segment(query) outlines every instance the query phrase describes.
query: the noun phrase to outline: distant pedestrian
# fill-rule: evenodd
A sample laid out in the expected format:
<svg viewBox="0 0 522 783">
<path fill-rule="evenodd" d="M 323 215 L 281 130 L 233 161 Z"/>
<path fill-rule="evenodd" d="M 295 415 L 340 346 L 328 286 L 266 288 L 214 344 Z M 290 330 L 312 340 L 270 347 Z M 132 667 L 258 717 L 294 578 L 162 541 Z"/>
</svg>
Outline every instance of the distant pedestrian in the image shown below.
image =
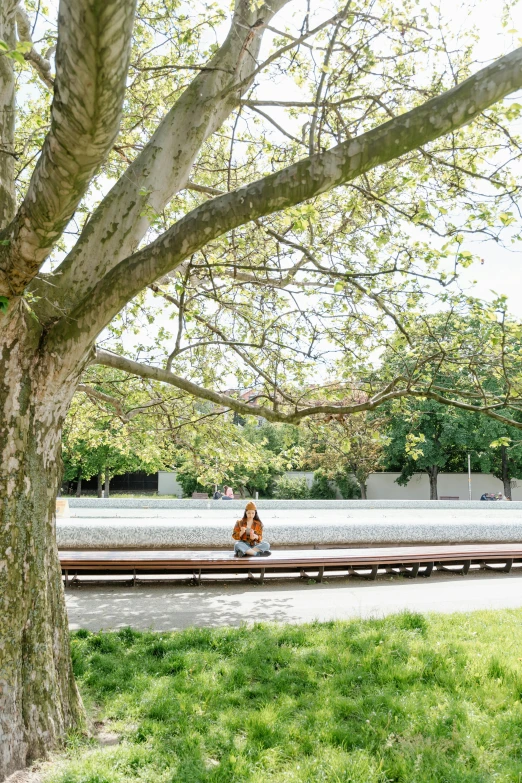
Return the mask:
<svg viewBox="0 0 522 783">
<path fill-rule="evenodd" d="M 270 544 L 262 540 L 263 536 L 263 525 L 258 515 L 255 503 L 250 500 L 246 506 L 243 518 L 237 521 L 231 537 L 235 540 L 234 551 L 236 557 L 243 557 L 247 555 L 254 556 L 270 556 Z"/>
<path fill-rule="evenodd" d="M 224 485 L 223 489 L 224 495 L 223 493 L 222 499 L 228 500 L 232 500 L 234 499 L 234 495 L 232 487 L 225 485 Z"/>
</svg>

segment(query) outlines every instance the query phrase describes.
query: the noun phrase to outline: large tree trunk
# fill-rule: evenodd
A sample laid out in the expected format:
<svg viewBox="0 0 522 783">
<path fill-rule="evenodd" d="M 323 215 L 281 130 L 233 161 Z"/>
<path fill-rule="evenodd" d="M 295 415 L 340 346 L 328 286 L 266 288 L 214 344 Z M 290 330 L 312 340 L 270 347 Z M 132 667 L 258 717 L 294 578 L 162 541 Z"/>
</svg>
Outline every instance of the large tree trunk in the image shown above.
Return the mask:
<svg viewBox="0 0 522 783">
<path fill-rule="evenodd" d="M 59 390 L 52 391 L 53 376 L 57 379 L 56 367 L 57 357 L 45 357 L 40 348 L 40 329 L 22 301 L 11 302 L 9 314 L 0 318 L 0 538 L 0 780 L 58 744 L 67 730 L 82 723 L 83 710 L 72 672 L 67 617 L 55 535 L 55 504 L 61 469 L 61 426 L 74 389 L 74 381 L 60 382 Z"/>
<path fill-rule="evenodd" d="M 81 475 L 80 475 L 77 480 L 76 491 L 75 495 L 77 498 L 81 497 L 82 479 Z"/>
<path fill-rule="evenodd" d="M 438 474 L 438 466 L 432 465 L 427 468 L 427 471 L 429 476 L 430 490 L 430 500 L 438 500 L 438 488 L 437 484 Z"/>
<path fill-rule="evenodd" d="M 509 469 L 509 459 L 506 446 L 501 446 L 502 473 L 503 491 L 504 496 L 509 500 L 512 500 L 512 487 L 510 474 Z"/>
<path fill-rule="evenodd" d="M 106 467 L 105 474 L 105 497 L 109 499 L 110 493 L 110 473 L 108 469 Z"/>
</svg>

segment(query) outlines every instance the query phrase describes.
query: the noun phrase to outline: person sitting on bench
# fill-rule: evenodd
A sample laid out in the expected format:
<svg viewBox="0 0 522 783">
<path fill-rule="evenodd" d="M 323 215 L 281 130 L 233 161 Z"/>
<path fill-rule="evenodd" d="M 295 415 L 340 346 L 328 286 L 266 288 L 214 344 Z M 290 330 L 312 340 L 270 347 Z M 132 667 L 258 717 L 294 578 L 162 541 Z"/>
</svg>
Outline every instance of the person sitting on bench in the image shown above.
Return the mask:
<svg viewBox="0 0 522 783">
<path fill-rule="evenodd" d="M 247 555 L 254 556 L 268 556 L 271 554 L 270 549 L 270 545 L 267 541 L 262 541 L 263 531 L 263 526 L 257 512 L 256 506 L 251 500 L 246 506 L 243 518 L 237 521 L 233 531 L 232 536 L 235 541 L 234 550 L 235 557 L 243 557 Z"/>
</svg>

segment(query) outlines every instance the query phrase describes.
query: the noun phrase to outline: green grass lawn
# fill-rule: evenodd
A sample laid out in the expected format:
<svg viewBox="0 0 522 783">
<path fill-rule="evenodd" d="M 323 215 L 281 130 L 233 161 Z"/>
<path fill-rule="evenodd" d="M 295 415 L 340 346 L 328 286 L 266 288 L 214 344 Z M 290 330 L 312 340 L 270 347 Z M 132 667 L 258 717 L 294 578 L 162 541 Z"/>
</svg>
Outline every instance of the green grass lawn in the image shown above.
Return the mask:
<svg viewBox="0 0 522 783">
<path fill-rule="evenodd" d="M 522 781 L 522 611 L 501 611 L 449 616 L 403 614 L 379 621 L 317 623 L 303 626 L 258 626 L 238 629 L 196 629 L 172 633 L 140 633 L 127 629 L 114 633 L 76 632 L 71 640 L 76 673 L 91 719 L 105 722 L 104 729 L 121 735 L 120 745 L 101 748 L 95 741 L 72 736 L 65 757 L 44 780 L 56 783 L 116 783 L 122 781 L 145 781 L 153 783 L 270 783 L 367 783 L 391 781 L 418 783 Z"/>
</svg>

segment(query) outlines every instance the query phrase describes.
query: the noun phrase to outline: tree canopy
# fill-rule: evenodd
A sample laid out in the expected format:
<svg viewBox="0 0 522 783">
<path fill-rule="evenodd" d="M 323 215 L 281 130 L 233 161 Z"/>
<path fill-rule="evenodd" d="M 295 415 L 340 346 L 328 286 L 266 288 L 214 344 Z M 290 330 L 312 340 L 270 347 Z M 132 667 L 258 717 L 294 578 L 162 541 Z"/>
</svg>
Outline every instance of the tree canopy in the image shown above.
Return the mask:
<svg viewBox="0 0 522 783">
<path fill-rule="evenodd" d="M 48 349 L 155 379 L 242 413 L 259 413 L 271 420 L 297 422 L 310 414 L 371 409 L 386 399 L 420 393 L 494 413 L 472 366 L 480 347 L 469 337 L 464 358 L 459 334 L 443 335 L 434 351 L 431 334 L 419 323 L 426 300 L 448 312 L 492 322 L 488 361 L 509 375 L 494 414 L 508 419 L 517 402 L 519 368 L 512 366 L 514 343 L 520 343 L 520 328 L 507 318 L 502 301 L 482 306 L 458 290 L 458 273 L 475 259 L 467 239 L 478 234 L 501 239 L 516 220 L 518 143 L 514 127 L 521 107 L 497 102 L 520 87 L 520 49 L 473 73 L 473 36 L 456 38 L 450 21 L 411 0 L 398 13 L 393 2 L 352 3 L 314 12 L 284 0 L 263 7 L 238 0 L 231 20 L 222 9 L 202 3 L 190 12 L 172 2 L 138 4 L 134 21 L 132 3 L 110 3 L 102 24 L 106 32 L 77 58 L 72 57 L 81 13 L 77 4 L 59 17 L 58 36 L 41 15 L 35 20 L 40 34 L 40 47 L 31 45 L 26 13 L 19 5 L 13 40 L 6 42 L 4 65 L 14 58 L 19 90 L 35 99 L 17 108 L 17 128 L 3 162 L 12 177 L 8 198 L 21 206 L 1 232 L 0 293 L 11 312 L 21 292 L 45 330 Z M 418 364 L 411 375 L 366 383 L 357 376 L 361 364 L 387 344 L 394 330 Z M 469 377 L 462 388 L 433 388 L 429 373 L 455 359 L 468 364 Z M 232 388 L 255 388 L 259 393 L 248 401 L 228 392 Z M 54 57 L 41 44 L 58 44 Z M 353 387 L 366 393 L 353 401 Z M 48 126 L 44 121 L 54 91 Z M 94 354 L 91 345 L 104 334 Z"/>
</svg>

